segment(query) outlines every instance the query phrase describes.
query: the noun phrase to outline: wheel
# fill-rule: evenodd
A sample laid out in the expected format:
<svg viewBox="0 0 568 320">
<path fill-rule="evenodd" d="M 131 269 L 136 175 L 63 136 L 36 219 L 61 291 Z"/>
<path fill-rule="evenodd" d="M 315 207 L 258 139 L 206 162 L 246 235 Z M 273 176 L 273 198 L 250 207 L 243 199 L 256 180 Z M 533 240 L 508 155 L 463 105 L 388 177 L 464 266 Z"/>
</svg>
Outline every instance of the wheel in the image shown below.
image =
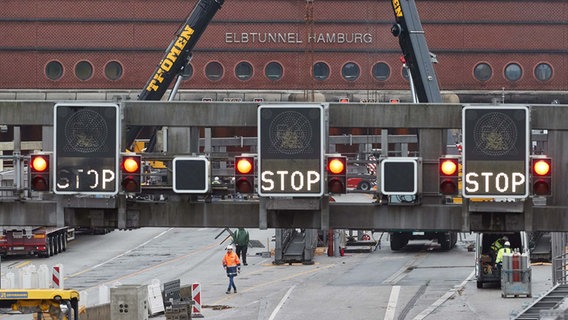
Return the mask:
<svg viewBox="0 0 568 320">
<path fill-rule="evenodd" d="M 451 243 L 451 248 L 454 248 L 456 246 L 458 238 L 458 233 L 456 232 L 452 232 L 451 235 L 452 242 Z"/>
<path fill-rule="evenodd" d="M 367 191 L 371 189 L 371 184 L 367 181 L 361 181 L 358 185 L 358 189 L 363 191 Z"/>
<path fill-rule="evenodd" d="M 396 251 L 402 249 L 408 243 L 408 239 L 402 234 L 398 233 L 392 233 L 390 237 L 390 244 L 391 250 Z"/>
<path fill-rule="evenodd" d="M 49 236 L 51 248 L 51 254 L 52 256 L 57 254 L 56 249 L 56 242 L 53 236 L 51 236 L 50 238 Z"/>
<path fill-rule="evenodd" d="M 446 251 L 451 249 L 456 246 L 457 238 L 457 233 L 453 232 L 450 232 L 446 234 L 438 234 L 438 242 L 442 248 L 442 250 Z"/>
<path fill-rule="evenodd" d="M 67 236 L 65 232 L 63 235 L 62 233 L 62 251 L 66 251 L 67 241 Z"/>
<path fill-rule="evenodd" d="M 64 251 L 65 251 L 65 247 L 64 242 L 65 238 L 65 234 L 60 234 L 58 240 L 59 238 L 59 251 L 60 253 Z"/>
<path fill-rule="evenodd" d="M 452 238 L 452 233 L 448 233 L 450 234 L 445 234 L 439 237 L 438 240 L 438 241 L 441 246 L 442 250 L 446 250 L 445 251 L 452 249 L 454 247 L 453 236 Z"/>
<path fill-rule="evenodd" d="M 46 247 L 47 250 L 46 257 L 49 257 L 53 255 L 52 245 L 52 241 L 51 237 L 49 237 L 47 238 Z"/>
<path fill-rule="evenodd" d="M 61 246 L 60 235 L 57 234 L 53 237 L 54 241 L 54 253 L 57 254 L 61 252 Z"/>
</svg>

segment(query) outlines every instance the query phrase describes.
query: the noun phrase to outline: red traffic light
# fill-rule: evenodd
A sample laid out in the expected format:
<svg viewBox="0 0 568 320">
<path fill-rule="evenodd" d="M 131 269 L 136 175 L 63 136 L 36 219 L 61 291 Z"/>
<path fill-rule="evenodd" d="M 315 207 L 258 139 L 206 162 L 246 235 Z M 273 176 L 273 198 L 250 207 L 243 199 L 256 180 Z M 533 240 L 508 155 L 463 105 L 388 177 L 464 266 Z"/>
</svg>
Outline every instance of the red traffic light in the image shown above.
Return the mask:
<svg viewBox="0 0 568 320">
<path fill-rule="evenodd" d="M 457 195 L 459 192 L 458 182 L 459 178 L 459 158 L 439 158 L 439 193 L 443 195 Z"/>
<path fill-rule="evenodd" d="M 346 185 L 347 159 L 346 157 L 338 156 L 337 157 L 328 157 L 327 167 L 328 183 L 328 192 L 335 194 L 342 194 L 346 193 Z"/>
<path fill-rule="evenodd" d="M 235 172 L 239 174 L 250 174 L 253 169 L 253 163 L 254 159 L 253 158 L 245 157 L 239 157 L 241 158 L 236 158 L 235 168 Z"/>
<path fill-rule="evenodd" d="M 254 157 L 241 156 L 237 156 L 235 159 L 235 192 L 242 193 L 254 193 Z"/>
<path fill-rule="evenodd" d="M 552 168 L 551 159 L 546 157 L 542 158 L 535 158 L 531 159 L 532 183 L 532 194 L 540 196 L 546 196 L 551 195 L 552 187 L 551 188 Z"/>
<path fill-rule="evenodd" d="M 140 170 L 140 160 L 138 156 L 138 159 L 132 157 L 128 157 L 124 159 L 123 160 L 123 164 L 122 162 L 123 170 L 126 172 L 130 173 L 134 173 Z"/>
<path fill-rule="evenodd" d="M 30 164 L 32 171 L 39 172 L 43 172 L 47 170 L 48 168 L 48 160 L 46 156 L 42 155 L 35 155 L 31 157 L 31 162 Z"/>
<path fill-rule="evenodd" d="M 328 162 L 328 171 L 333 174 L 342 174 L 345 172 L 346 168 L 346 160 L 343 158 L 331 158 Z"/>
<path fill-rule="evenodd" d="M 452 176 L 457 175 L 458 169 L 458 163 L 457 159 L 443 159 L 440 163 L 440 173 L 445 176 Z"/>
<path fill-rule="evenodd" d="M 141 162 L 141 155 L 123 155 L 121 161 L 121 184 L 123 191 L 130 193 L 141 193 L 141 171 L 142 167 Z"/>
<path fill-rule="evenodd" d="M 533 173 L 537 176 L 549 176 L 551 172 L 551 164 L 550 159 L 535 159 L 533 163 Z"/>
<path fill-rule="evenodd" d="M 50 162 L 49 159 L 49 155 L 45 154 L 32 154 L 30 160 L 29 166 L 30 170 L 30 189 L 33 191 L 48 191 L 50 187 L 50 182 L 49 172 L 50 170 L 49 166 Z"/>
</svg>

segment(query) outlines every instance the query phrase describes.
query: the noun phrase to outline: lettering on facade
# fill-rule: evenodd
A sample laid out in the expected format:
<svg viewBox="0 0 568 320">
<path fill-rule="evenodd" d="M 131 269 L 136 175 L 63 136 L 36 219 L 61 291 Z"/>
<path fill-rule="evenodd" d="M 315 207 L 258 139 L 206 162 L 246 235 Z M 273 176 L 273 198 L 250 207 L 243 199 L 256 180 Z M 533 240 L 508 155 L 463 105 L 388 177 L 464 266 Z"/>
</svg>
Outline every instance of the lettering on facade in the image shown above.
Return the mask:
<svg viewBox="0 0 568 320">
<path fill-rule="evenodd" d="M 237 44 L 241 43 L 252 44 L 269 44 L 273 43 L 290 44 L 314 43 L 315 44 L 368 44 L 373 43 L 373 35 L 369 33 L 310 33 L 303 37 L 300 33 L 272 32 L 247 32 L 243 33 L 225 33 L 225 43 L 230 44 Z"/>
<path fill-rule="evenodd" d="M 177 60 L 179 56 L 184 49 L 192 35 L 193 35 L 194 31 L 189 25 L 185 25 L 184 29 L 178 37 L 174 45 L 173 45 L 165 59 L 160 62 L 160 66 L 152 78 L 151 82 L 149 84 L 146 89 L 148 91 L 157 91 L 159 88 L 159 83 L 162 83 L 164 79 L 163 74 L 169 71 Z"/>
</svg>

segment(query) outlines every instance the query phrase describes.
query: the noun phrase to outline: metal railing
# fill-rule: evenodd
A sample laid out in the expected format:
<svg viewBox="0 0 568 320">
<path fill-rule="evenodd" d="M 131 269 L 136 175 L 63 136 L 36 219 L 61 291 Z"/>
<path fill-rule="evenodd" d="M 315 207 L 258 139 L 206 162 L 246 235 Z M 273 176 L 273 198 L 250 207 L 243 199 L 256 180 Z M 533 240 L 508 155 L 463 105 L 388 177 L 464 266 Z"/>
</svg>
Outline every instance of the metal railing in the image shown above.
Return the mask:
<svg viewBox="0 0 568 320">
<path fill-rule="evenodd" d="M 568 284 L 568 250 L 567 246 L 568 238 L 568 233 L 560 232 L 551 232 L 552 248 L 552 262 L 553 284 Z"/>
<path fill-rule="evenodd" d="M 16 152 L 11 155 L 0 155 L 0 163 L 2 164 L 0 172 L 0 197 L 13 197 L 18 192 L 24 189 L 26 183 L 25 174 L 25 165 L 26 157 Z"/>
</svg>

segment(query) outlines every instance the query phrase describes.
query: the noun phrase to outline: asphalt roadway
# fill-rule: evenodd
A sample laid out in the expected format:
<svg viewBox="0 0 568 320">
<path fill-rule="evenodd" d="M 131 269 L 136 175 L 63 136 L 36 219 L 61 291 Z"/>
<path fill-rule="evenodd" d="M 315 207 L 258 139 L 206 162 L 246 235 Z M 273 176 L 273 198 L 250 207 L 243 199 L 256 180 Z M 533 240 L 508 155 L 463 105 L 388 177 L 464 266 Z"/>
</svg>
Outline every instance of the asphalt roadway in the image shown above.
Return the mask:
<svg viewBox="0 0 568 320">
<path fill-rule="evenodd" d="M 319 249 L 312 265 L 293 264 L 273 265 L 272 258 L 263 258 L 262 254 L 267 248 L 249 248 L 248 266 L 243 266 L 241 274 L 236 278 L 238 293 L 225 294 L 227 279 L 223 277 L 219 261 L 223 253 L 220 249 L 211 266 L 201 265 L 208 271 L 198 270 L 181 277 L 182 284 L 196 282 L 194 277 L 201 277 L 202 289 L 202 315 L 207 319 L 266 319 L 270 320 L 289 319 L 416 319 L 510 319 L 538 296 L 552 288 L 550 265 L 532 265 L 531 297 L 502 298 L 500 287 L 477 288 L 474 276 L 474 252 L 468 252 L 467 247 L 473 239 L 473 235 L 463 235 L 455 248 L 447 252 L 441 251 L 437 244 L 426 242 L 413 242 L 404 250 L 395 253 L 390 250 L 388 237 L 383 235 L 380 248 L 370 253 L 350 253 L 343 256 L 328 257 L 324 249 Z M 251 238 L 266 238 L 266 231 L 251 230 Z M 167 319 L 162 314 L 155 319 Z M 381 233 L 374 233 L 377 239 Z"/>
<path fill-rule="evenodd" d="M 103 236 L 82 236 L 75 240 L 65 253 L 42 259 L 10 259 L 2 262 L 3 273 L 26 263 L 65 264 L 65 287 L 81 291 L 81 304 L 91 307 L 100 303 L 98 296 L 102 286 L 110 287 L 122 284 L 150 284 L 156 279 L 163 283 L 177 279 L 185 286 L 195 283 L 201 284 L 201 313 L 206 319 L 257 320 L 310 319 L 465 319 L 510 319 L 512 313 L 519 312 L 536 297 L 550 289 L 552 274 L 550 265 L 532 265 L 532 297 L 501 298 L 501 288 L 494 287 L 477 288 L 473 275 L 475 253 L 467 250 L 474 238 L 473 234 L 461 235 L 456 247 L 448 251 L 442 251 L 437 243 L 414 241 L 401 251 L 391 251 L 387 234 L 373 233 L 374 239 L 381 239 L 381 246 L 374 251 L 363 253 L 348 253 L 343 256 L 328 256 L 324 248 L 319 248 L 312 265 L 295 264 L 273 265 L 273 256 L 265 256 L 274 249 L 273 230 L 248 229 L 252 238 L 265 246 L 248 249 L 248 266 L 243 266 L 241 274 L 236 278 L 238 293 L 225 294 L 228 282 L 221 264 L 224 248 L 228 244 L 227 233 L 222 229 L 144 228 L 130 231 L 116 231 Z M 32 319 L 31 315 L 14 315 L 2 314 L 1 319 Z M 151 319 L 167 319 L 163 313 Z"/>
</svg>

